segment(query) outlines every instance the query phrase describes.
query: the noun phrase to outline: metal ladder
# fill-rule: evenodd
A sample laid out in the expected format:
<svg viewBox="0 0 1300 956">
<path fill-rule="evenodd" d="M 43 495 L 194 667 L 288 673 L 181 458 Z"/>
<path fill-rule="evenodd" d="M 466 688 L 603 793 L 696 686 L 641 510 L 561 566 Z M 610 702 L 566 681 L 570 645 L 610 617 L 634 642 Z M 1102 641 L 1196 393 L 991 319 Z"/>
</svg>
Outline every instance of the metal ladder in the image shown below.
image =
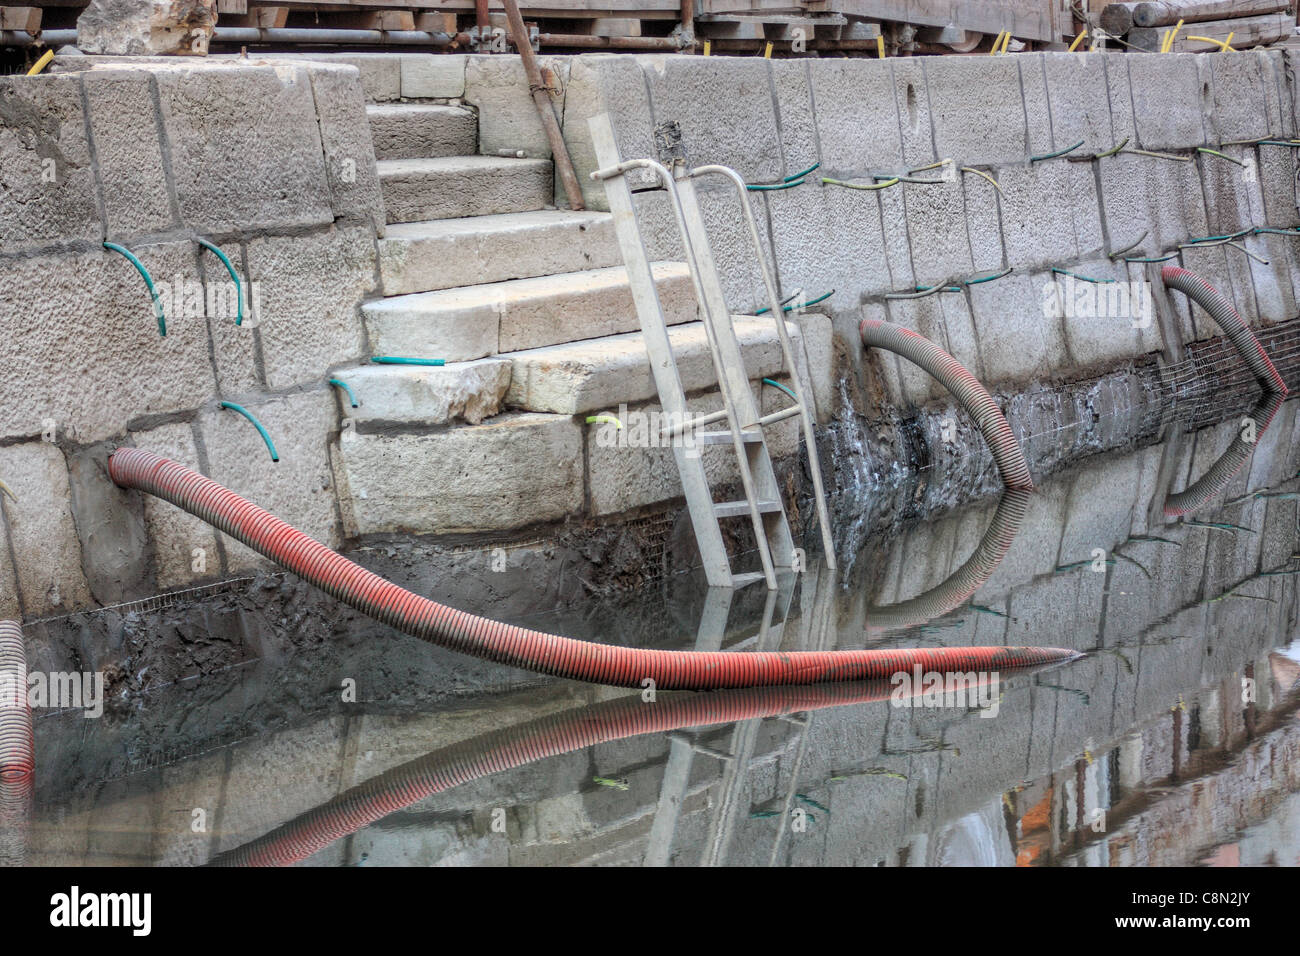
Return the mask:
<svg viewBox="0 0 1300 956">
<path fill-rule="evenodd" d="M 671 424 L 659 437 L 671 441 L 709 586 L 737 587 L 765 579 L 768 589 L 777 589 L 776 569 L 796 568 L 796 551 L 763 428 L 795 416 L 801 417 L 827 568 L 834 569 L 834 549 L 809 405 L 772 271 L 766 259 L 743 179 L 731 168 L 711 165 L 689 170 L 679 143 L 670 143 L 672 170 L 651 159 L 620 160 L 610 117 L 603 113 L 589 120 L 598 168 L 591 178 L 603 182 L 663 411 Z M 763 279 L 795 398 L 794 405 L 763 417 L 753 395 L 697 198 L 694 180 L 706 176 L 723 176 L 736 188 Z M 690 416 L 653 275 L 639 228 L 628 172 L 650 170 L 669 197 L 698 301 L 724 407 L 705 415 Z M 744 498 L 736 501 L 714 502 L 698 446 L 730 443 L 737 457 Z M 747 516 L 752 522 L 763 571 L 739 574 L 732 570 L 719 520 Z M 706 431 L 705 426 L 726 421 L 725 430 Z M 680 437 L 692 432 L 692 448 L 685 447 Z"/>
<path fill-rule="evenodd" d="M 645 866 L 667 866 L 671 859 L 672 848 L 683 805 L 689 793 L 694 757 L 697 753 L 721 762 L 723 767 L 700 861 L 705 866 L 723 865 L 745 809 L 762 718 L 753 718 L 736 722 L 728 750 L 722 751 L 706 745 L 695 735 L 681 730 L 668 733 L 670 747 L 643 861 Z M 830 649 L 835 641 L 835 614 L 836 574 L 823 564 L 815 563 L 800 576 L 800 629 L 793 647 L 812 650 Z M 794 749 L 793 763 L 768 863 L 775 866 L 780 858 L 800 782 L 800 772 L 808 744 L 808 732 L 814 715 L 808 712 L 774 718 L 794 726 L 794 732 L 781 749 L 760 759 L 773 759 Z M 769 591 L 753 648 L 760 651 L 779 650 L 784 640 L 796 575 L 783 573 L 779 590 Z M 709 587 L 694 649 L 701 652 L 721 649 L 736 591 Z"/>
</svg>

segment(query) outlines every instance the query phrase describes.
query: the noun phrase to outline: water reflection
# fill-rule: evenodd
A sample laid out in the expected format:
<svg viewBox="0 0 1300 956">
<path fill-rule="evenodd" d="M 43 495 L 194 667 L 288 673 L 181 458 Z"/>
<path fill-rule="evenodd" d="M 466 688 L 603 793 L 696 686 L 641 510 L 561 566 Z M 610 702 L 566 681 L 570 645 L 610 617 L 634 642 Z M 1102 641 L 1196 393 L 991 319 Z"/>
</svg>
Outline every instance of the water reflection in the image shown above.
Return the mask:
<svg viewBox="0 0 1300 956">
<path fill-rule="evenodd" d="M 1087 652 L 1086 659 L 999 682 L 996 717 L 970 706 L 896 707 L 888 686 L 842 686 L 659 696 L 654 703 L 606 689 L 483 670 L 426 670 L 426 649 L 399 641 L 331 640 L 331 664 L 317 672 L 263 638 L 248 665 L 204 675 L 130 711 L 111 712 L 99 721 L 47 716 L 37 721 L 38 789 L 24 845 L 27 863 L 121 864 L 302 863 L 306 865 L 439 864 L 1112 865 L 1293 863 L 1300 770 L 1297 515 L 1295 401 L 1278 409 L 1241 462 L 1190 520 L 1166 517 L 1165 501 L 1240 446 L 1237 419 L 1171 442 L 1102 457 L 1045 481 L 1033 496 L 979 504 L 871 539 L 844 580 L 815 565 L 773 591 L 728 595 L 679 580 L 634 602 L 589 604 L 553 628 L 656 646 L 781 650 L 903 645 L 1061 645 Z M 465 692 L 436 699 L 405 696 L 404 688 L 438 679 L 465 684 Z M 346 675 L 368 690 L 360 704 L 340 704 L 338 687 Z M 156 759 L 134 761 L 145 744 Z"/>
</svg>

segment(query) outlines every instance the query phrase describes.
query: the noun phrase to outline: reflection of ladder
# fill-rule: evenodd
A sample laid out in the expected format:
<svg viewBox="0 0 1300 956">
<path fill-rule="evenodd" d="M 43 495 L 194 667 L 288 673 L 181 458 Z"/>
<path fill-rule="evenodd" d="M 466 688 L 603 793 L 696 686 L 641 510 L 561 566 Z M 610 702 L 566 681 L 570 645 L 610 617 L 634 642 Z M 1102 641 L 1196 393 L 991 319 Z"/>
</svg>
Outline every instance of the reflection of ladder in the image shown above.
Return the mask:
<svg viewBox="0 0 1300 956">
<path fill-rule="evenodd" d="M 763 579 L 770 589 L 777 589 L 776 569 L 795 567 L 795 546 L 763 432 L 764 427 L 795 416 L 801 417 L 827 564 L 833 568 L 833 546 L 811 414 L 772 272 L 768 266 L 743 180 L 729 167 L 705 166 L 690 170 L 682 159 L 674 160 L 672 170 L 648 158 L 621 163 L 608 116 L 603 114 L 590 120 L 597 162 L 602 166 L 592 177 L 603 180 L 663 411 L 671 424 L 659 437 L 671 442 L 709 585 L 733 588 Z M 736 188 L 764 281 L 795 399 L 794 405 L 763 417 L 750 385 L 696 195 L 694 179 L 709 175 L 724 176 Z M 627 172 L 647 169 L 657 176 L 671 203 L 697 296 L 724 406 L 720 411 L 689 417 L 685 397 L 645 247 L 642 241 Z M 744 498 L 736 501 L 714 502 L 698 445 L 731 444 L 737 457 Z M 752 522 L 763 572 L 733 574 L 719 519 L 747 516 Z M 704 426 L 726 421 L 726 429 L 706 432 Z M 678 440 L 687 433 L 693 433 L 689 444 Z"/>
<path fill-rule="evenodd" d="M 645 866 L 667 866 L 682 806 L 687 796 L 695 753 L 721 761 L 725 765 L 717 786 L 718 800 L 700 863 L 709 867 L 723 864 L 741 812 L 749 807 L 746 797 L 762 718 L 753 718 L 735 723 L 728 752 L 709 747 L 692 734 L 676 731 L 669 733 L 670 748 L 663 775 L 660 796 L 647 843 Z M 835 641 L 834 599 L 836 575 L 823 565 L 814 564 L 801 577 L 799 649 L 828 649 Z M 796 576 L 782 574 L 779 589 L 768 593 L 754 649 L 759 651 L 780 650 Z M 721 649 L 735 590 L 709 588 L 694 649 L 704 651 Z M 791 816 L 811 714 L 781 718 L 798 728 L 799 739 L 771 859 L 775 863 Z"/>
</svg>

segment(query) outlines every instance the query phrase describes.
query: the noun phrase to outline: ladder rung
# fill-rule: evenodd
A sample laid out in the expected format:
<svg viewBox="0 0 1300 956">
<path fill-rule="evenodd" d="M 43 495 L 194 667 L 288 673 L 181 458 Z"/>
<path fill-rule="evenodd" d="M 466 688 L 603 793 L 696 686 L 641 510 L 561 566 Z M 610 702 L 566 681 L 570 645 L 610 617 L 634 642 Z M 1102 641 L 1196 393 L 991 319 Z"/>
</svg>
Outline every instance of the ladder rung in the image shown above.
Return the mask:
<svg viewBox="0 0 1300 956">
<path fill-rule="evenodd" d="M 661 432 L 661 438 L 669 439 L 697 428 L 723 420 L 727 417 L 727 412 L 723 409 L 681 423 Z M 775 423 L 800 414 L 802 410 L 802 405 L 796 404 L 760 418 L 756 424 L 761 427 Z"/>
<path fill-rule="evenodd" d="M 682 422 L 661 432 L 662 438 L 670 438 L 709 424 L 713 424 L 726 418 L 728 413 L 724 409 Z"/>
<path fill-rule="evenodd" d="M 719 502 L 714 504 L 715 514 L 719 517 L 734 517 L 750 514 L 750 506 L 748 500 L 737 500 L 739 501 Z M 761 500 L 755 503 L 759 513 L 773 513 L 781 510 L 781 502 L 774 500 Z"/>
<path fill-rule="evenodd" d="M 758 424 L 764 426 L 793 417 L 801 413 L 803 409 L 801 405 L 796 404 L 770 414 L 759 419 Z"/>
<path fill-rule="evenodd" d="M 700 444 L 730 444 L 732 440 L 732 433 L 729 429 L 721 431 L 714 431 L 698 432 L 695 436 L 695 441 Z M 750 429 L 742 429 L 741 434 L 742 441 L 746 443 L 757 443 L 763 440 L 762 432 L 754 427 Z"/>
</svg>

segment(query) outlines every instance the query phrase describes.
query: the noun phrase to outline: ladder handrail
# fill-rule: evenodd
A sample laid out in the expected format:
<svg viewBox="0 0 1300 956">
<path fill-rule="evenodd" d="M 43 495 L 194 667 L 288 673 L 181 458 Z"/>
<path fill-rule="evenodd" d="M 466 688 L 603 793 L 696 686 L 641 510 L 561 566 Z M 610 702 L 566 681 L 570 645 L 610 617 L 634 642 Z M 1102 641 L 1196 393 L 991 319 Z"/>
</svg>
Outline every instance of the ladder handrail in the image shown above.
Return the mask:
<svg viewBox="0 0 1300 956">
<path fill-rule="evenodd" d="M 814 493 L 827 569 L 835 570 L 834 546 L 816 444 L 815 432 L 798 366 L 783 315 L 782 305 L 774 276 L 764 250 L 744 180 L 734 169 L 715 164 L 698 167 L 690 171 L 690 177 L 720 175 L 730 180 L 736 189 L 769 300 L 769 307 L 774 318 L 782 348 L 798 398 L 813 484 Z"/>
<path fill-rule="evenodd" d="M 672 207 L 699 306 L 728 423 L 764 576 L 769 589 L 775 589 L 777 585 L 773 558 L 743 435 L 743 429 L 754 425 L 759 417 L 756 411 L 754 423 L 746 422 L 742 428 L 736 412 L 736 399 L 732 394 L 727 367 L 722 354 L 717 322 L 731 322 L 723 296 L 724 315 L 719 319 L 705 279 L 705 273 L 688 224 L 687 212 L 675 178 L 663 164 L 648 158 L 623 161 L 614 166 L 592 172 L 593 179 L 606 180 L 637 169 L 651 170 L 662 181 Z M 692 210 L 698 216 L 699 208 L 692 196 Z"/>
</svg>

